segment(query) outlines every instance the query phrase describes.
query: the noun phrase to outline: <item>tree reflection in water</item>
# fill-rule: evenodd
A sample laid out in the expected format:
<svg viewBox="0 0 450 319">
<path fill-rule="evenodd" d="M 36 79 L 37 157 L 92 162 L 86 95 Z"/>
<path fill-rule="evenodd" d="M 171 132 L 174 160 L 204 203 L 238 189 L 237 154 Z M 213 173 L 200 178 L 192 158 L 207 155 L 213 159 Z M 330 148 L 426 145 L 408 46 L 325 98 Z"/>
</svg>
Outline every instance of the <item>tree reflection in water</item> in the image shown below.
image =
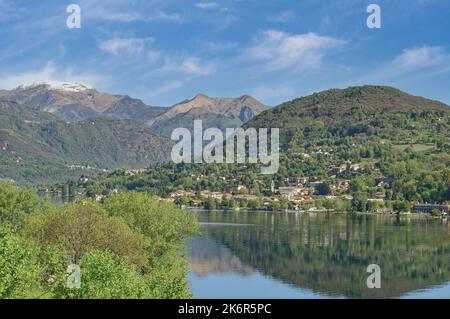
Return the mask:
<svg viewBox="0 0 450 319">
<path fill-rule="evenodd" d="M 191 244 L 191 269 L 197 276 L 204 276 L 209 273 L 236 272 L 249 275 L 255 270 L 289 284 L 331 296 L 344 296 L 352 298 L 374 298 L 397 297 L 414 290 L 423 289 L 446 283 L 450 280 L 450 230 L 448 221 L 424 219 L 367 215 L 361 216 L 322 214 L 314 215 L 295 213 L 237 212 L 197 212 L 199 219 L 203 223 L 202 236 L 195 239 Z M 381 266 L 382 289 L 367 289 L 366 280 L 369 275 L 366 271 L 368 264 L 377 264 Z"/>
</svg>

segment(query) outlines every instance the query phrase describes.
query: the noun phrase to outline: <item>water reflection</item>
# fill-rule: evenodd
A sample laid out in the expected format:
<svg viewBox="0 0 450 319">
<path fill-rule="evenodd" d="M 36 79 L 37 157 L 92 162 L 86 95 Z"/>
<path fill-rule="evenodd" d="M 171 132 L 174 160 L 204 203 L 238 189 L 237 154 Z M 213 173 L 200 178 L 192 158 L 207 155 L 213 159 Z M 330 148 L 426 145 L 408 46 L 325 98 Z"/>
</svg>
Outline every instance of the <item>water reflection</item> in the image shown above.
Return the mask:
<svg viewBox="0 0 450 319">
<path fill-rule="evenodd" d="M 217 242 L 209 238 L 204 238 L 196 237 L 190 245 L 194 249 L 191 249 L 190 258 L 191 270 L 197 277 L 204 277 L 211 273 L 239 273 L 247 276 L 252 274 L 255 270 L 253 268 L 244 264 L 231 250 Z"/>
<path fill-rule="evenodd" d="M 246 277 L 260 275 L 273 281 L 273 284 L 283 284 L 299 289 L 306 289 L 314 295 L 337 297 L 343 296 L 353 298 L 383 298 L 388 297 L 417 296 L 414 292 L 426 289 L 429 294 L 431 288 L 434 297 L 449 297 L 448 289 L 432 288 L 447 283 L 450 279 L 450 233 L 448 221 L 379 216 L 317 215 L 282 213 L 240 212 L 198 212 L 198 217 L 203 224 L 202 236 L 196 238 L 191 244 L 191 253 L 190 257 L 193 280 L 210 275 L 221 275 L 224 282 L 232 276 L 241 275 L 240 284 L 246 286 Z M 370 264 L 379 264 L 382 271 L 382 289 L 368 289 L 366 285 L 367 274 L 366 267 Z M 248 297 L 259 297 L 258 291 L 250 291 Z M 292 291 L 285 291 L 286 295 L 278 297 L 294 297 Z M 202 289 L 215 290 L 203 282 Z"/>
</svg>

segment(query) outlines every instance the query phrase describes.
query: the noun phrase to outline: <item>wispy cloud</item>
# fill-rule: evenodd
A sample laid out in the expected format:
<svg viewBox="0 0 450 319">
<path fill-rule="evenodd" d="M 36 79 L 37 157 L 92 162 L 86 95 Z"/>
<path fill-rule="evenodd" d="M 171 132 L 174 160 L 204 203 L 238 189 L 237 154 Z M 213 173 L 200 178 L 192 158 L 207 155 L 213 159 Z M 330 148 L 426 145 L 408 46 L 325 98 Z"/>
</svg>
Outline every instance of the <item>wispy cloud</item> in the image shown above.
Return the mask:
<svg viewBox="0 0 450 319">
<path fill-rule="evenodd" d="M 121 53 L 125 53 L 129 55 L 138 55 L 143 52 L 146 42 L 153 42 L 154 39 L 150 38 L 143 39 L 141 38 L 115 38 L 100 42 L 98 46 L 102 50 L 113 55 L 117 55 Z"/>
<path fill-rule="evenodd" d="M 187 75 L 194 76 L 204 76 L 213 74 L 217 70 L 217 65 L 212 62 L 203 62 L 200 58 L 196 57 L 166 57 L 164 60 L 164 65 L 156 71 L 163 73 L 170 73 Z"/>
<path fill-rule="evenodd" d="M 106 85 L 107 79 L 102 76 L 83 72 L 77 73 L 71 68 L 60 68 L 54 63 L 50 61 L 43 68 L 15 74 L 2 74 L 0 77 L 0 88 L 8 89 L 12 89 L 22 85 L 29 85 L 44 82 L 76 82 L 94 86 Z"/>
<path fill-rule="evenodd" d="M 270 30 L 262 33 L 262 35 L 255 40 L 256 44 L 245 51 L 244 55 L 248 58 L 263 61 L 267 69 L 272 70 L 279 70 L 289 68 L 294 68 L 298 70 L 303 70 L 316 68 L 321 65 L 324 55 L 330 50 L 338 47 L 345 43 L 343 40 L 325 36 L 321 36 L 314 33 L 300 34 L 292 35 L 278 31 Z"/>
<path fill-rule="evenodd" d="M 170 14 L 163 11 L 156 11 L 155 13 L 147 18 L 148 21 L 159 21 L 176 22 L 178 23 L 183 21 L 182 16 L 178 13 L 170 13 Z"/>
<path fill-rule="evenodd" d="M 127 12 L 129 13 L 124 12 L 118 13 L 120 12 L 112 12 L 100 11 L 102 12 L 98 12 L 98 17 L 107 20 L 111 21 L 128 22 L 143 20 L 145 19 L 143 15 L 139 13 L 133 12 Z"/>
<path fill-rule="evenodd" d="M 159 10 L 148 16 L 135 12 L 111 12 L 103 11 L 97 12 L 96 17 L 106 20 L 111 21 L 124 22 L 147 21 L 170 22 L 174 22 L 179 23 L 183 21 L 182 16 L 178 13 L 168 13 Z"/>
<path fill-rule="evenodd" d="M 410 49 L 403 50 L 403 53 L 396 57 L 392 63 L 394 67 L 400 68 L 404 70 L 413 70 L 436 66 L 442 65 L 444 62 L 450 63 L 450 55 L 445 53 L 444 47 L 437 47 L 423 46 Z"/>
<path fill-rule="evenodd" d="M 218 3 L 214 2 L 198 2 L 200 3 L 196 3 L 195 6 L 201 9 L 211 10 L 212 9 L 218 9 L 219 7 Z"/>
<path fill-rule="evenodd" d="M 415 78 L 416 79 L 432 76 L 439 74 L 450 73 L 450 53 L 446 51 L 443 47 L 429 46 L 424 45 L 425 46 L 404 49 L 401 53 L 389 61 L 384 63 L 378 68 L 350 82 L 350 85 L 358 85 L 366 83 L 392 83 L 393 80 L 398 81 Z"/>
</svg>

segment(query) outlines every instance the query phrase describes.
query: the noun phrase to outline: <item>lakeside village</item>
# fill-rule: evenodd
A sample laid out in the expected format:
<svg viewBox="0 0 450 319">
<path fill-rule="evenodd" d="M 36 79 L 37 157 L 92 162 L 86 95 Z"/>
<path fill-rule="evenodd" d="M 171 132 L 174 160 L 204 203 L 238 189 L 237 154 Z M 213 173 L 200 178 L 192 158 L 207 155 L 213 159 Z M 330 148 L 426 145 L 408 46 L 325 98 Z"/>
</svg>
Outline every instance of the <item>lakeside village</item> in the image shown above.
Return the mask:
<svg viewBox="0 0 450 319">
<path fill-rule="evenodd" d="M 252 210 L 312 212 L 364 212 L 384 214 L 423 214 L 435 216 L 447 216 L 450 210 L 449 202 L 439 203 L 422 203 L 393 200 L 391 192 L 396 179 L 382 177 L 375 179 L 376 186 L 373 192 L 363 195 L 351 192 L 351 180 L 336 178 L 342 173 L 350 171 L 356 173 L 364 169 L 364 163 L 348 163 L 340 165 L 333 165 L 329 167 L 330 179 L 324 181 L 315 176 L 289 177 L 284 179 L 283 186 L 276 187 L 273 180 L 267 190 L 254 191 L 243 184 L 241 175 L 220 176 L 216 177 L 221 181 L 227 184 L 236 184 L 232 187 L 227 187 L 221 192 L 204 189 L 188 190 L 183 187 L 158 198 L 162 201 L 172 202 L 185 209 L 232 210 Z M 83 176 L 78 180 L 77 185 L 71 189 L 71 185 L 64 184 L 60 187 L 42 188 L 38 191 L 42 194 L 62 198 L 73 200 L 88 197 L 100 202 L 110 194 L 118 193 L 121 189 L 115 188 L 98 193 L 89 189 L 90 178 Z M 131 177 L 146 173 L 149 169 L 133 169 L 124 171 L 124 175 Z M 192 174 L 191 178 L 199 185 L 210 177 L 201 174 L 197 175 Z M 253 182 L 263 185 L 266 181 L 257 179 Z"/>
</svg>

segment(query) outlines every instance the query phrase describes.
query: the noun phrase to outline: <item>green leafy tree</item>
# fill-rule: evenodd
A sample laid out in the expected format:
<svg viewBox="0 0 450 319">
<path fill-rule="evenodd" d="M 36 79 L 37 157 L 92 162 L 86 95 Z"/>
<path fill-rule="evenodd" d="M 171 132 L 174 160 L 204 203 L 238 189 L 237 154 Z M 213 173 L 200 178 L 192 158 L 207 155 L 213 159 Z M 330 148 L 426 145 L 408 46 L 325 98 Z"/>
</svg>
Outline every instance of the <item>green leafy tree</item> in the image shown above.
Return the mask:
<svg viewBox="0 0 450 319">
<path fill-rule="evenodd" d="M 411 208 L 409 202 L 405 201 L 395 201 L 393 204 L 393 209 L 398 212 L 409 212 Z"/>
<path fill-rule="evenodd" d="M 204 208 L 205 206 L 205 209 L 209 210 L 213 210 L 217 209 L 217 202 L 214 198 L 208 197 L 208 198 L 205 203 Z"/>
<path fill-rule="evenodd" d="M 66 250 L 75 263 L 86 253 L 96 250 L 108 250 L 123 258 L 129 262 L 143 267 L 147 262 L 147 255 L 145 251 L 145 243 L 144 239 L 140 234 L 134 233 L 126 223 L 121 219 L 117 217 L 110 217 L 100 205 L 87 201 L 82 201 L 61 208 L 57 208 L 48 214 L 39 214 L 29 220 L 24 227 L 23 233 L 34 240 L 39 244 L 44 247 L 52 245 L 57 245 Z"/>
<path fill-rule="evenodd" d="M 35 191 L 28 189 L 21 189 L 13 186 L 12 182 L 4 181 L 0 181 L 0 222 L 9 222 L 15 225 L 20 224 L 24 219 L 26 217 L 42 208 L 44 204 L 38 197 Z"/>
<path fill-rule="evenodd" d="M 43 274 L 43 270 L 39 264 L 39 250 L 37 246 L 12 232 L 11 228 L 4 226 L 0 226 L 0 299 L 15 298 L 37 298 L 40 292 L 40 282 Z"/>
<path fill-rule="evenodd" d="M 133 267 L 110 252 L 106 251 L 93 251 L 84 255 L 79 261 L 80 273 L 80 288 L 68 288 L 64 283 L 56 290 L 55 297 L 63 299 L 75 298 L 76 299 L 131 299 L 152 298 L 144 279 Z"/>
<path fill-rule="evenodd" d="M 151 256 L 157 256 L 162 254 L 170 248 L 179 248 L 184 246 L 184 241 L 200 231 L 196 218 L 189 212 L 180 211 L 176 206 L 171 203 L 161 201 L 157 198 L 144 193 L 136 192 L 123 192 L 106 198 L 104 206 L 107 212 L 112 216 L 122 218 L 131 228 L 136 230 L 149 239 L 147 249 L 152 252 Z"/>
<path fill-rule="evenodd" d="M 174 204 L 161 201 L 156 198 L 145 193 L 135 192 L 119 193 L 106 199 L 104 204 L 107 211 L 113 216 L 123 218 L 130 227 L 145 236 L 147 244 L 146 248 L 149 258 L 147 266 L 142 270 L 154 298 L 188 298 L 192 297 L 186 277 L 189 270 L 186 255 L 187 250 L 185 244 L 185 240 L 198 233 L 199 227 L 197 220 L 190 212 L 181 211 Z"/>
<path fill-rule="evenodd" d="M 353 211 L 362 212 L 366 212 L 367 210 L 367 203 L 368 203 L 366 194 L 361 192 L 358 192 L 353 195 L 353 198 L 351 202 L 351 207 Z"/>
</svg>

